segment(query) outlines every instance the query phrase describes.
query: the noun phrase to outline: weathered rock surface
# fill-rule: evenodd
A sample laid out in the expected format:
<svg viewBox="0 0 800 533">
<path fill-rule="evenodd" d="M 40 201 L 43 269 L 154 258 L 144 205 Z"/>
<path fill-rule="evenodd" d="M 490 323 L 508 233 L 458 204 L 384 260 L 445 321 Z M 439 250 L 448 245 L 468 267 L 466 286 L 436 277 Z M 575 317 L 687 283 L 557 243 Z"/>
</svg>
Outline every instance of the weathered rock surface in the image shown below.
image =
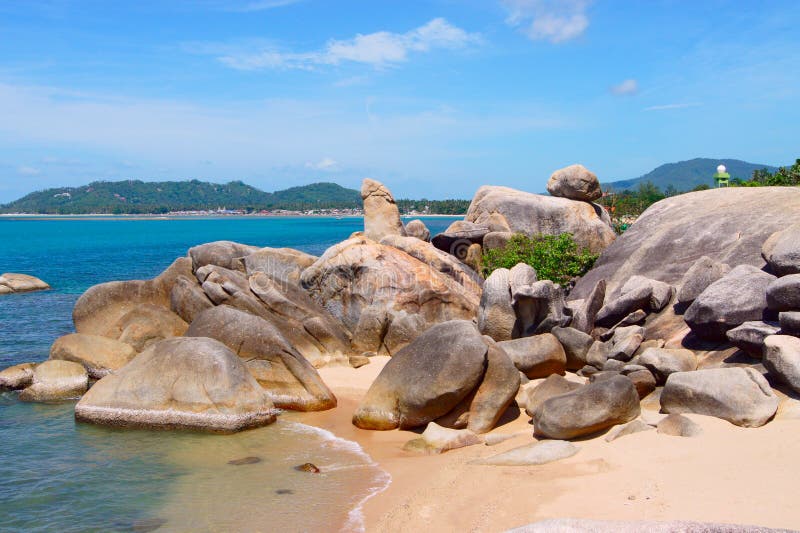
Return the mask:
<svg viewBox="0 0 800 533">
<path fill-rule="evenodd" d="M 407 451 L 411 451 L 429 454 L 440 454 L 450 450 L 478 444 L 482 443 L 482 439 L 473 432 L 467 429 L 458 430 L 447 428 L 440 426 L 434 422 L 430 422 L 419 438 L 410 440 L 404 445 L 403 449 Z"/>
<path fill-rule="evenodd" d="M 378 241 L 387 236 L 392 235 L 406 236 L 406 232 L 401 220 L 398 208 L 390 191 L 380 182 L 365 178 L 362 183 L 361 192 L 364 211 L 364 234 L 367 238 Z"/>
<path fill-rule="evenodd" d="M 642 370 L 637 370 L 629 372 L 623 372 L 624 375 L 633 382 L 635 388 L 640 399 L 644 398 L 653 392 L 656 388 L 656 379 L 650 371 L 646 369 Z"/>
<path fill-rule="evenodd" d="M 602 196 L 602 192 L 599 181 L 596 175 L 581 165 L 575 164 L 555 171 L 551 176 L 547 184 L 547 191 L 553 196 L 567 198 L 575 200 L 590 202 L 598 199 Z"/>
<path fill-rule="evenodd" d="M 657 428 L 658 433 L 672 436 L 687 437 L 696 437 L 702 434 L 702 427 L 690 419 L 680 414 L 670 414 L 658 423 Z"/>
<path fill-rule="evenodd" d="M 769 236 L 764 243 L 761 252 L 763 257 L 767 262 L 774 273 L 780 276 L 800 273 L 800 223 L 795 223 L 792 225 L 780 230 Z M 791 224 L 794 220 L 794 213 L 786 213 L 787 217 L 784 223 Z"/>
<path fill-rule="evenodd" d="M 471 319 L 476 316 L 480 296 L 468 290 L 451 278 L 396 248 L 379 244 L 363 237 L 356 237 L 335 245 L 327 250 L 320 259 L 304 271 L 301 277 L 301 283 L 316 303 L 320 305 L 354 334 L 355 341 L 358 337 L 359 324 L 363 310 L 371 307 L 385 313 L 390 328 L 394 316 L 402 311 L 421 316 L 427 326 L 454 319 Z M 381 345 L 360 347 L 359 353 L 365 351 L 379 352 Z"/>
<path fill-rule="evenodd" d="M 746 427 L 759 427 L 768 422 L 776 412 L 779 401 L 763 376 L 752 368 L 730 367 L 722 368 L 697 370 L 693 372 L 681 372 L 670 374 L 660 398 L 663 413 L 691 413 L 702 414 L 724 419 L 736 425 Z"/>
<path fill-rule="evenodd" d="M 637 360 L 639 365 L 646 367 L 654 376 L 657 384 L 663 385 L 671 374 L 678 372 L 687 372 L 696 370 L 698 362 L 696 356 L 691 350 L 683 349 L 649 348 L 640 355 Z"/>
<path fill-rule="evenodd" d="M 231 270 L 245 272 L 244 258 L 249 255 L 258 251 L 258 247 L 238 243 L 230 241 L 216 241 L 195 246 L 189 249 L 188 254 L 192 262 L 192 269 L 195 270 L 207 265 L 216 265 Z"/>
<path fill-rule="evenodd" d="M 591 383 L 572 392 L 551 398 L 540 405 L 535 411 L 533 417 L 535 435 L 555 439 L 569 439 L 593 433 L 635 419 L 640 413 L 639 397 L 632 382 L 624 376 L 616 376 L 608 379 Z"/>
<path fill-rule="evenodd" d="M 565 301 L 563 288 L 549 280 L 541 280 L 529 284 L 517 283 L 510 283 L 511 292 L 511 301 L 517 319 L 514 328 L 513 337 L 522 337 L 549 332 L 555 327 L 562 327 L 568 325 L 571 319 Z M 515 281 L 511 273 L 519 267 L 528 265 L 517 264 L 510 272 L 510 282 Z"/>
<path fill-rule="evenodd" d="M 392 357 L 372 384 L 353 417 L 353 424 L 360 428 L 382 430 L 417 427 L 434 420 L 449 412 L 478 385 L 483 376 L 486 362 L 487 347 L 480 334 L 470 321 L 459 320 L 437 324 L 426 331 Z"/>
<path fill-rule="evenodd" d="M 617 328 L 611 340 L 605 343 L 605 352 L 608 358 L 623 361 L 630 361 L 633 356 L 643 341 L 645 334 L 644 328 L 637 326 L 627 326 L 625 327 Z"/>
<path fill-rule="evenodd" d="M 416 219 L 408 222 L 405 226 L 407 235 L 421 240 L 429 243 L 431 235 L 430 231 L 424 223 L 423 221 Z"/>
<path fill-rule="evenodd" d="M 763 364 L 768 371 L 795 391 L 800 393 L 800 338 L 786 335 L 773 335 L 766 338 L 764 342 L 763 357 Z"/>
<path fill-rule="evenodd" d="M 727 331 L 748 321 L 758 321 L 767 318 L 766 290 L 768 285 L 777 278 L 753 266 L 741 265 L 736 267 L 728 274 L 708 287 L 697 297 L 684 314 L 685 321 L 698 337 L 711 340 L 724 340 Z"/>
<path fill-rule="evenodd" d="M 636 311 L 657 312 L 664 308 L 669 302 L 673 293 L 673 288 L 668 284 L 641 276 L 633 276 L 623 284 L 617 297 L 613 298 L 600 309 L 596 316 L 595 323 L 600 326 L 611 327 L 627 317 Z"/>
<path fill-rule="evenodd" d="M 0 371 L 0 390 L 18 390 L 29 386 L 33 380 L 33 376 L 36 365 L 35 363 L 23 363 L 6 368 Z"/>
<path fill-rule="evenodd" d="M 175 313 L 163 306 L 154 304 L 143 303 L 137 305 L 122 316 L 108 331 L 107 335 L 131 346 L 138 352 L 142 351 L 153 343 L 168 338 L 182 336 L 188 328 L 188 324 Z"/>
<path fill-rule="evenodd" d="M 800 337 L 800 311 L 792 311 L 790 312 L 781 312 L 779 315 L 779 323 L 783 334 Z"/>
<path fill-rule="evenodd" d="M 573 310 L 573 318 L 569 326 L 587 334 L 591 333 L 595 324 L 597 315 L 603 305 L 605 299 L 606 287 L 605 280 L 599 280 L 579 306 Z"/>
<path fill-rule="evenodd" d="M 304 269 L 310 266 L 318 259 L 314 256 L 297 250 L 287 248 L 261 248 L 243 258 L 246 274 L 251 276 L 259 272 L 265 274 L 274 280 L 282 284 L 290 284 L 295 285 L 299 284 L 301 274 Z"/>
<path fill-rule="evenodd" d="M 54 401 L 74 399 L 79 397 L 86 392 L 88 385 L 88 374 L 82 365 L 74 362 L 57 360 L 50 360 L 37 365 L 34 370 L 31 384 L 20 393 L 19 398 L 24 401 Z"/>
<path fill-rule="evenodd" d="M 15 273 L 5 273 L 0 276 L 0 294 L 19 293 L 37 291 L 50 289 L 50 285 L 40 279 L 30 275 Z"/>
<path fill-rule="evenodd" d="M 464 221 L 456 221 L 445 232 L 438 234 L 431 239 L 431 243 L 438 249 L 452 255 L 461 261 L 465 261 L 471 246 L 475 244 L 482 244 L 484 236 L 490 232 L 489 226 Z"/>
<path fill-rule="evenodd" d="M 617 427 L 611 430 L 606 436 L 604 440 L 607 442 L 611 442 L 625 436 L 628 436 L 636 433 L 653 430 L 653 427 L 639 419 L 636 419 L 628 423 Z"/>
<path fill-rule="evenodd" d="M 518 447 L 503 453 L 486 458 L 474 460 L 471 464 L 482 465 L 505 466 L 525 466 L 540 465 L 570 457 L 578 453 L 579 448 L 572 443 L 561 440 L 547 440 L 549 441 L 536 442 Z"/>
<path fill-rule="evenodd" d="M 699 259 L 687 270 L 679 284 L 680 288 L 677 297 L 677 302 L 688 304 L 692 302 L 710 285 L 723 277 L 729 273 L 731 269 L 729 265 L 716 261 L 708 256 L 704 256 Z"/>
<path fill-rule="evenodd" d="M 204 312 L 193 322 L 186 334 L 187 337 L 206 337 L 220 341 L 239 356 L 250 373 L 266 391 L 275 406 L 286 409 L 309 411 L 330 409 L 336 406 L 337 400 L 308 360 L 300 354 L 273 324 L 260 317 L 223 305 Z"/>
<path fill-rule="evenodd" d="M 482 246 L 485 250 L 500 249 L 505 248 L 508 242 L 514 235 L 514 233 L 510 231 L 491 231 L 484 236 Z"/>
<path fill-rule="evenodd" d="M 615 235 L 611 227 L 602 218 L 602 208 L 589 203 L 528 193 L 505 187 L 491 186 L 483 186 L 477 192 L 470 205 L 465 220 L 475 223 L 489 225 L 490 221 L 495 224 L 505 224 L 512 233 L 523 233 L 530 236 L 541 234 L 556 235 L 567 232 L 572 233 L 579 247 L 586 248 L 597 254 L 614 241 Z"/>
<path fill-rule="evenodd" d="M 763 351 L 764 339 L 769 336 L 778 334 L 781 328 L 776 322 L 748 321 L 726 332 L 726 338 L 732 345 L 744 351 L 750 356 L 761 359 Z"/>
<path fill-rule="evenodd" d="M 778 311 L 783 311 L 800 310 L 800 274 L 793 274 L 784 276 L 773 281 L 769 285 L 766 290 L 767 305 L 771 310 Z"/>
<path fill-rule="evenodd" d="M 195 277 L 177 276 L 174 282 L 170 295 L 170 309 L 174 312 L 182 319 L 189 324 L 203 311 L 210 308 L 214 305 L 203 290 Z"/>
<path fill-rule="evenodd" d="M 578 370 L 587 364 L 587 353 L 594 343 L 594 339 L 588 334 L 571 327 L 555 327 L 550 331 L 559 341 L 562 345 L 566 355 L 566 369 L 571 370 Z"/>
<path fill-rule="evenodd" d="M 276 412 L 267 393 L 250 374 L 241 360 L 223 344 L 213 339 L 185 337 L 164 340 L 151 346 L 122 369 L 98 381 L 76 405 L 75 414 L 77 420 L 121 427 L 141 427 L 197 429 L 218 432 L 232 432 L 268 424 L 275 420 Z"/>
<path fill-rule="evenodd" d="M 509 269 L 500 268 L 493 271 L 484 283 L 478 311 L 478 327 L 481 333 L 489 336 L 498 342 L 512 339 L 516 322 L 516 314 L 511 301 L 510 282 L 509 278 L 510 274 Z"/>
<path fill-rule="evenodd" d="M 101 336 L 76 333 L 63 336 L 57 339 L 50 348 L 50 359 L 70 361 L 83 365 L 91 378 L 99 379 L 112 372 L 121 368 L 136 356 L 137 352 L 131 345 Z"/>
<path fill-rule="evenodd" d="M 553 374 L 564 374 L 566 369 L 567 357 L 561 344 L 555 336 L 549 333 L 501 342 L 498 344 L 510 358 L 517 369 L 523 373 L 530 379 L 545 378 Z"/>
<path fill-rule="evenodd" d="M 477 434 L 486 433 L 492 429 L 513 400 L 519 388 L 520 382 L 519 372 L 505 351 L 497 343 L 489 342 L 486 358 L 486 371 L 470 405 L 467 429 Z"/>
<path fill-rule="evenodd" d="M 583 385 L 569 380 L 557 374 L 553 374 L 534 387 L 527 389 L 527 397 L 525 400 L 525 410 L 527 415 L 533 417 L 535 411 L 540 405 L 551 398 L 574 391 Z"/>
</svg>

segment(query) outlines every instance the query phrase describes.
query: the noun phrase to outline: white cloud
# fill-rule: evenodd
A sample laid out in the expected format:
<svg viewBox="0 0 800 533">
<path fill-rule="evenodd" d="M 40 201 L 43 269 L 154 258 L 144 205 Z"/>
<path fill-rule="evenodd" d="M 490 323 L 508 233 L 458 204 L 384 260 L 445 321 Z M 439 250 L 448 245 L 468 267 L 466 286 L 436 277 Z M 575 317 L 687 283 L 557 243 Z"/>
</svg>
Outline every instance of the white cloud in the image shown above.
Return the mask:
<svg viewBox="0 0 800 533">
<path fill-rule="evenodd" d="M 36 176 L 41 173 L 39 169 L 25 165 L 17 167 L 17 173 L 24 176 Z"/>
<path fill-rule="evenodd" d="M 667 110 L 682 109 L 701 106 L 703 104 L 697 103 L 673 103 L 671 104 L 667 104 L 651 106 L 644 109 L 646 111 L 656 111 Z"/>
<path fill-rule="evenodd" d="M 339 165 L 337 161 L 329 157 L 324 157 L 319 161 L 315 163 L 311 162 L 306 162 L 305 167 L 307 168 L 324 171 L 332 171 L 337 169 Z"/>
<path fill-rule="evenodd" d="M 405 62 L 411 53 L 425 53 L 437 49 L 457 49 L 479 41 L 481 36 L 466 31 L 451 24 L 442 18 L 436 18 L 417 28 L 403 34 L 384 31 L 367 34 L 357 34 L 354 38 L 343 40 L 330 40 L 322 50 L 307 52 L 285 52 L 273 47 L 263 49 L 257 52 L 232 52 L 218 57 L 219 61 L 232 68 L 243 70 L 278 69 L 301 69 L 312 70 L 320 66 L 335 65 L 350 62 L 370 65 L 378 68 Z"/>
<path fill-rule="evenodd" d="M 633 79 L 626 79 L 611 88 L 611 92 L 616 95 L 622 96 L 626 96 L 635 94 L 638 92 L 639 88 L 637 80 Z"/>
<path fill-rule="evenodd" d="M 561 43 L 578 37 L 583 34 L 590 24 L 586 11 L 590 0 L 501 0 L 509 14 L 506 21 L 510 26 L 519 27 L 531 40 L 545 40 L 555 43 Z"/>
</svg>

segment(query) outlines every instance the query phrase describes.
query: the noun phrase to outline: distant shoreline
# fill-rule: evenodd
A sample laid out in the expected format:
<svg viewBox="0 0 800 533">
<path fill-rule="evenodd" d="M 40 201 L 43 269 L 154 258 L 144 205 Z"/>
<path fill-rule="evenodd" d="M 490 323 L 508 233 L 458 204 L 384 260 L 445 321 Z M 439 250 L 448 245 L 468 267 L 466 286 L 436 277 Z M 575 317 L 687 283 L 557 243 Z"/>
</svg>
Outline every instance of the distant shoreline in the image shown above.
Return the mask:
<svg viewBox="0 0 800 533">
<path fill-rule="evenodd" d="M 363 215 L 346 215 L 340 216 L 328 214 L 254 214 L 242 215 L 222 214 L 216 215 L 212 214 L 192 215 L 148 214 L 69 214 L 64 215 L 54 214 L 34 214 L 16 213 L 14 214 L 0 214 L 0 219 L 58 220 L 79 220 L 83 219 L 96 220 L 115 220 L 119 219 L 130 220 L 168 220 L 201 219 L 283 218 L 312 218 L 347 219 L 363 219 Z M 427 218 L 463 218 L 467 215 L 435 214 L 414 214 L 412 215 L 400 215 L 404 219 Z"/>
</svg>

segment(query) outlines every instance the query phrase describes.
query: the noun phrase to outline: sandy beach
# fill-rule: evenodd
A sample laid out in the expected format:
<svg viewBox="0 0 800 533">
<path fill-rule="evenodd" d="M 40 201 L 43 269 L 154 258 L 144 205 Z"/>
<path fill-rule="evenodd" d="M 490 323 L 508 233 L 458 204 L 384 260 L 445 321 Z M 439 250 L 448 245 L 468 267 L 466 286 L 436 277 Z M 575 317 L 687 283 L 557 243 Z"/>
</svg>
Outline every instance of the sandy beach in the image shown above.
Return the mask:
<svg viewBox="0 0 800 533">
<path fill-rule="evenodd" d="M 694 520 L 788 528 L 800 527 L 800 506 L 796 505 L 797 456 L 800 451 L 800 402 L 784 397 L 776 419 L 757 430 L 738 427 L 720 419 L 696 415 L 686 415 L 704 428 L 700 437 L 686 438 L 658 434 L 654 429 L 605 442 L 604 434 L 575 442 L 581 450 L 573 457 L 545 465 L 525 467 L 482 466 L 469 464 L 474 459 L 490 456 L 532 442 L 532 428 L 524 411 L 500 424 L 492 433 L 515 435 L 510 439 L 494 446 L 478 445 L 429 456 L 402 451 L 403 444 L 419 435 L 410 431 L 365 431 L 352 426 L 351 417 L 358 402 L 389 358 L 377 357 L 362 368 L 337 367 L 323 368 L 319 372 L 339 398 L 339 406 L 332 411 L 304 414 L 302 422 L 330 430 L 338 436 L 355 441 L 393 477 L 390 487 L 364 504 L 366 531 L 500 531 L 548 518 L 573 518 L 639 520 Z M 644 401 L 642 418 L 649 423 L 660 419 L 657 400 Z"/>
</svg>

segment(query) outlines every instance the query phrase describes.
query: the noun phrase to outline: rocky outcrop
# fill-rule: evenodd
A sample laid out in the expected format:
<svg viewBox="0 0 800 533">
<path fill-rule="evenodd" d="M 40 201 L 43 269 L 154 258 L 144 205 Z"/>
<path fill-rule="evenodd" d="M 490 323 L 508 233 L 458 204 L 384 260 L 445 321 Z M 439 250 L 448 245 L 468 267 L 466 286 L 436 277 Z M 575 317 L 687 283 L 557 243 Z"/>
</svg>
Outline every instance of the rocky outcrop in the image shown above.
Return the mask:
<svg viewBox="0 0 800 533">
<path fill-rule="evenodd" d="M 221 432 L 232 432 L 268 424 L 275 420 L 276 412 L 267 393 L 250 374 L 241 360 L 221 342 L 207 338 L 177 338 L 161 341 L 151 346 L 123 368 L 97 382 L 75 407 L 76 420 L 120 427 L 149 427 L 169 429 L 181 428 Z"/>
<path fill-rule="evenodd" d="M 102 336 L 83 334 L 68 334 L 57 339 L 50 348 L 50 359 L 70 361 L 83 365 L 92 379 L 98 379 L 121 368 L 136 356 L 137 352 L 131 345 Z"/>
<path fill-rule="evenodd" d="M 779 402 L 765 378 L 752 368 L 730 367 L 672 373 L 668 378 L 660 398 L 662 411 L 666 413 L 696 413 L 724 419 L 736 425 L 746 427 L 758 427 L 767 423 L 776 412 Z"/>
<path fill-rule="evenodd" d="M 615 235 L 611 227 L 603 218 L 603 208 L 589 203 L 560 198 L 533 194 L 505 187 L 491 186 L 483 186 L 476 192 L 464 220 L 487 226 L 494 231 L 505 231 L 492 228 L 493 224 L 507 227 L 506 231 L 532 236 L 541 234 L 556 235 L 568 232 L 572 233 L 579 247 L 586 248 L 597 254 L 614 241 Z"/>
<path fill-rule="evenodd" d="M 594 433 L 618 424 L 629 422 L 640 415 L 639 396 L 631 381 L 623 376 L 616 376 L 608 379 L 588 384 L 569 393 L 551 398 L 538 406 L 534 413 L 533 420 L 535 435 L 553 439 L 570 439 Z"/>
<path fill-rule="evenodd" d="M 57 360 L 49 360 L 38 365 L 34 368 L 31 384 L 20 392 L 19 399 L 25 401 L 56 401 L 74 399 L 79 397 L 86 392 L 88 385 L 88 374 L 82 365 L 74 362 Z"/>
<path fill-rule="evenodd" d="M 354 341 L 363 342 L 359 332 L 369 326 L 375 333 L 370 345 L 359 346 L 360 351 L 382 352 L 382 339 L 392 327 L 395 317 L 403 313 L 420 316 L 426 327 L 442 322 L 455 319 L 472 319 L 477 312 L 479 297 L 449 277 L 402 251 L 390 246 L 383 245 L 362 237 L 355 237 L 329 248 L 314 265 L 305 270 L 301 277 L 302 284 L 316 303 L 320 305 L 352 332 Z"/>
<path fill-rule="evenodd" d="M 800 392 L 800 338 L 786 335 L 774 335 L 766 338 L 764 342 L 763 355 L 763 363 L 765 368 L 782 382 L 786 384 L 796 392 Z"/>
<path fill-rule="evenodd" d="M 530 379 L 545 378 L 553 374 L 564 375 L 566 368 L 567 358 L 564 348 L 557 338 L 551 332 L 538 335 L 500 342 L 498 344 L 506 353 L 517 369 Z"/>
<path fill-rule="evenodd" d="M 430 231 L 424 223 L 423 221 L 416 219 L 410 221 L 405 225 L 406 233 L 409 237 L 413 237 L 426 242 L 429 242 L 431 237 Z"/>
<path fill-rule="evenodd" d="M 274 325 L 260 317 L 223 305 L 201 313 L 187 331 L 186 337 L 206 337 L 220 341 L 237 354 L 249 372 L 267 392 L 274 405 L 280 408 L 305 411 L 323 410 L 335 407 L 338 401 L 322 380 L 314 367 L 284 337 Z"/>
<path fill-rule="evenodd" d="M 122 316 L 107 332 L 107 336 L 116 339 L 131 346 L 138 352 L 142 351 L 153 343 L 168 338 L 182 336 L 189 325 L 175 313 L 163 306 L 154 304 L 143 303 L 137 305 Z"/>
<path fill-rule="evenodd" d="M 196 278 L 184 276 L 177 276 L 170 294 L 170 309 L 186 322 L 190 324 L 201 312 L 214 306 L 214 305 L 203 290 Z"/>
<path fill-rule="evenodd" d="M 413 428 L 441 418 L 466 402 L 468 406 L 464 417 L 458 419 L 471 421 L 470 429 L 484 431 L 491 427 L 513 398 L 519 383 L 519 374 L 503 351 L 492 344 L 493 354 L 488 355 L 489 347 L 471 322 L 460 320 L 446 322 L 433 326 L 392 357 L 372 384 L 353 417 L 353 424 L 364 429 L 386 430 L 398 428 Z M 463 427 L 463 422 L 455 425 Z"/>
<path fill-rule="evenodd" d="M 50 285 L 38 278 L 26 274 L 10 273 L 5 273 L 0 276 L 0 294 L 20 293 L 45 290 L 50 289 Z"/>
<path fill-rule="evenodd" d="M 721 263 L 707 256 L 703 256 L 694 263 L 687 271 L 679 284 L 680 288 L 676 299 L 680 303 L 689 304 L 695 300 L 708 286 L 720 279 L 729 273 L 731 269 L 727 264 Z"/>
<path fill-rule="evenodd" d="M 247 276 L 251 276 L 257 273 L 262 273 L 279 283 L 298 285 L 302 271 L 316 261 L 317 257 L 300 251 L 288 248 L 262 248 L 244 257 L 244 265 Z"/>
<path fill-rule="evenodd" d="M 380 182 L 364 178 L 361 189 L 361 197 L 363 201 L 364 217 L 364 234 L 367 238 L 378 241 L 387 236 L 392 235 L 406 236 L 406 232 L 401 220 L 398 208 L 390 191 Z"/>
<path fill-rule="evenodd" d="M 231 270 L 245 272 L 244 258 L 249 255 L 259 251 L 259 247 L 247 245 L 229 241 L 216 241 L 196 246 L 189 249 L 188 254 L 192 262 L 192 270 L 196 271 L 200 268 L 207 265 L 216 265 Z"/>
<path fill-rule="evenodd" d="M 602 192 L 599 181 L 596 175 L 581 165 L 576 164 L 555 171 L 551 176 L 547 184 L 547 190 L 553 197 L 560 197 L 587 202 L 591 202 L 602 197 Z"/>
<path fill-rule="evenodd" d="M 800 273 L 800 222 L 796 222 L 794 213 L 791 214 L 787 213 L 787 218 L 784 223 L 791 225 L 780 230 L 771 235 L 764 243 L 761 252 L 763 257 L 767 262 L 772 270 L 776 275 L 781 276 Z"/>
<path fill-rule="evenodd" d="M 18 390 L 27 387 L 32 383 L 34 371 L 36 367 L 36 363 L 24 363 L 12 366 L 0 371 L 0 390 Z"/>
<path fill-rule="evenodd" d="M 746 322 L 767 319 L 766 288 L 776 277 L 748 264 L 736 267 L 728 274 L 705 289 L 694 301 L 685 312 L 684 319 L 695 334 L 701 338 L 713 340 L 724 340 L 727 331 Z"/>
</svg>

